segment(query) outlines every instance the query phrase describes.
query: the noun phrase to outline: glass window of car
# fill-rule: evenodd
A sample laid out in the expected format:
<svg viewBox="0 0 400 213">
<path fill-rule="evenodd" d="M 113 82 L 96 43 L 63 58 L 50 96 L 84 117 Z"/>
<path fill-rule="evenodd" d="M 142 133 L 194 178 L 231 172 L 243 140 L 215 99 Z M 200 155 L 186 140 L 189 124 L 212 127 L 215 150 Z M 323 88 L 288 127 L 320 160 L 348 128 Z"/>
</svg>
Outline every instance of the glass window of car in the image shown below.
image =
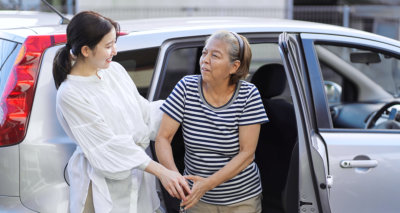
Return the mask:
<svg viewBox="0 0 400 213">
<path fill-rule="evenodd" d="M 19 44 L 8 40 L 0 39 L 0 86 L 0 91 L 3 91 L 9 75 L 14 65 L 21 45 L 17 45 Z"/>
<path fill-rule="evenodd" d="M 167 60 L 165 64 L 165 69 L 164 76 L 160 90 L 159 99 L 166 99 L 177 83 L 180 79 L 186 75 L 198 74 L 199 72 L 198 60 L 197 60 L 200 56 L 199 50 L 202 48 L 198 47 L 187 47 L 183 48 L 177 48 L 172 50 L 168 55 Z"/>
<path fill-rule="evenodd" d="M 400 91 L 400 80 L 399 59 L 384 53 L 373 50 L 362 49 L 350 47 L 341 46 L 325 45 L 317 45 L 333 53 L 358 70 L 379 85 L 384 89 L 395 97 L 399 97 Z"/>
<path fill-rule="evenodd" d="M 4 64 L 13 52 L 15 49 L 17 45 L 17 43 L 10 41 L 2 39 L 0 39 L 0 69 L 2 69 Z"/>
<path fill-rule="evenodd" d="M 380 50 L 367 48 L 359 46 L 354 46 L 331 44 L 316 44 L 315 47 L 317 53 L 322 74 L 325 85 L 325 92 L 332 114 L 333 126 L 337 128 L 364 128 L 369 118 L 389 99 L 393 100 L 400 95 L 400 57 Z M 383 116 L 389 116 L 384 114 Z"/>
<path fill-rule="evenodd" d="M 148 92 L 153 74 L 158 54 L 159 48 L 150 48 L 146 49 L 142 49 L 130 51 L 119 52 L 112 60 L 119 62 L 127 71 L 130 76 L 133 80 L 137 87 L 139 92 L 143 97 L 147 97 Z"/>
</svg>

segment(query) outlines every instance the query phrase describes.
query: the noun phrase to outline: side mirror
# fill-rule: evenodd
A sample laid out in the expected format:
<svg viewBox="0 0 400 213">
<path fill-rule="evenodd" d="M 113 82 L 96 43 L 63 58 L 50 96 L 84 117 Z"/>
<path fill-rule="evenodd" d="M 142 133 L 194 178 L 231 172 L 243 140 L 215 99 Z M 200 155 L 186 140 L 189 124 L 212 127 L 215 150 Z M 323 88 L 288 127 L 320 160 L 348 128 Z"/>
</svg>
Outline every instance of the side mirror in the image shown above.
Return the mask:
<svg viewBox="0 0 400 213">
<path fill-rule="evenodd" d="M 334 82 L 330 81 L 324 81 L 324 87 L 325 91 L 328 101 L 329 105 L 336 104 L 340 103 L 342 92 L 342 87 L 338 84 Z"/>
</svg>

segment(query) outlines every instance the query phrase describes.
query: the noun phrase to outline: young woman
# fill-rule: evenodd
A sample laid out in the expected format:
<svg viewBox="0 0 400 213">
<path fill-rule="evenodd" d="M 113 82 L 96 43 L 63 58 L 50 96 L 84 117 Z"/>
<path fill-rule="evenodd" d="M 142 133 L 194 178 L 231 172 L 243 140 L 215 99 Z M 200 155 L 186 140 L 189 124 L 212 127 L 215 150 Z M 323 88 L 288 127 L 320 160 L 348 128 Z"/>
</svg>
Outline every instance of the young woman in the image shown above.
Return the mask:
<svg viewBox="0 0 400 213">
<path fill-rule="evenodd" d="M 70 180 L 70 212 L 137 212 L 150 213 L 158 211 L 160 204 L 156 191 L 154 175 L 158 177 L 172 196 L 184 199 L 184 191 L 191 191 L 185 180 L 178 172 L 169 170 L 152 160 L 145 152 L 150 140 L 154 140 L 161 118 L 160 108 L 162 101 L 150 102 L 140 96 L 136 87 L 124 68 L 119 64 L 112 61 L 112 57 L 117 54 L 115 45 L 120 26 L 115 22 L 94 12 L 84 11 L 74 16 L 67 28 L 67 44 L 59 50 L 54 60 L 53 69 L 53 74 L 57 90 L 56 108 L 59 121 L 68 135 L 77 143 L 77 147 L 68 164 L 68 173 Z"/>
<path fill-rule="evenodd" d="M 251 57 L 251 49 L 246 38 L 235 33 L 226 31 L 220 31 L 211 35 L 207 40 L 200 59 L 201 75 L 186 76 L 179 82 L 165 102 L 161 109 L 165 112 L 156 141 L 156 150 L 159 161 L 168 168 L 178 171 L 174 162 L 171 147 L 171 141 L 179 126 L 182 124 L 185 147 L 185 168 L 184 172 L 192 188 L 191 192 L 181 204 L 191 213 L 214 212 L 261 212 L 261 187 L 258 167 L 253 161 L 258 139 L 261 123 L 268 121 L 258 90 L 253 84 L 240 80 L 248 74 Z"/>
</svg>

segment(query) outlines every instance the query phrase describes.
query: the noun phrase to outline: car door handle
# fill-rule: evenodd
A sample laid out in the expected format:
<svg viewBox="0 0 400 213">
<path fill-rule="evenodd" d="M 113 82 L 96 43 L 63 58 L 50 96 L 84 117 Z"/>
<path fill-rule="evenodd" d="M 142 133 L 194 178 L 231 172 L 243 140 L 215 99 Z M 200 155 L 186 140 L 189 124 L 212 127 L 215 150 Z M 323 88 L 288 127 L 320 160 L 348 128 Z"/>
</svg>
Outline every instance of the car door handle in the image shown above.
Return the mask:
<svg viewBox="0 0 400 213">
<path fill-rule="evenodd" d="M 378 165 L 378 161 L 376 160 L 343 160 L 340 162 L 340 166 L 343 168 L 373 168 L 377 166 Z"/>
</svg>

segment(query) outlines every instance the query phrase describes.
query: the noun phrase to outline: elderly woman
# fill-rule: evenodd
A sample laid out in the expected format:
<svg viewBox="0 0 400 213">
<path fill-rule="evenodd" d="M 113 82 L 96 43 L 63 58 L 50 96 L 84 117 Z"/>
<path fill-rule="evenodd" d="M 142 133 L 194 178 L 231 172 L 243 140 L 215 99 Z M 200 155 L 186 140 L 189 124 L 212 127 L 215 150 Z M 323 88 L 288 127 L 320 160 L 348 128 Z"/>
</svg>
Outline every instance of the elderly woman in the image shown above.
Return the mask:
<svg viewBox="0 0 400 213">
<path fill-rule="evenodd" d="M 261 124 L 268 121 L 258 90 L 253 84 L 240 80 L 248 74 L 252 54 L 249 44 L 246 38 L 233 32 L 219 31 L 210 36 L 206 42 L 200 60 L 201 75 L 187 76 L 180 80 L 161 108 L 164 113 L 156 141 L 156 151 L 160 163 L 170 169 L 178 171 L 173 159 L 171 144 L 172 139 L 180 125 L 182 124 L 185 147 L 185 168 L 184 173 L 192 189 L 190 194 L 180 204 L 191 212 L 261 212 L 261 195 L 262 191 L 258 167 L 253 161 Z"/>
</svg>

